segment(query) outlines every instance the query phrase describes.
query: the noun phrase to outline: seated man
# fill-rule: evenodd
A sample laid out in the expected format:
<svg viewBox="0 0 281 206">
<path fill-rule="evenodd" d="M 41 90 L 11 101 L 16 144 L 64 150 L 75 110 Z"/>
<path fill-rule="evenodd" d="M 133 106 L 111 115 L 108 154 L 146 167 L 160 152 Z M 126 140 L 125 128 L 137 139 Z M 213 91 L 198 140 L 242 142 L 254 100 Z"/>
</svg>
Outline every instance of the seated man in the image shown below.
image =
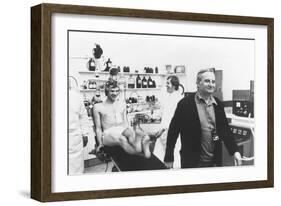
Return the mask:
<svg viewBox="0 0 281 206">
<path fill-rule="evenodd" d="M 105 93 L 107 97 L 105 101 L 94 106 L 94 117 L 95 127 L 97 139 L 99 145 L 97 151 L 104 145 L 107 146 L 115 146 L 117 145 L 123 147 L 124 151 L 130 154 L 138 154 L 143 155 L 147 158 L 150 158 L 151 154 L 149 147 L 150 137 L 138 128 L 130 128 L 126 119 L 126 107 L 125 102 L 119 101 L 117 99 L 119 95 L 120 91 L 118 86 L 117 81 L 107 81 L 105 87 Z"/>
</svg>

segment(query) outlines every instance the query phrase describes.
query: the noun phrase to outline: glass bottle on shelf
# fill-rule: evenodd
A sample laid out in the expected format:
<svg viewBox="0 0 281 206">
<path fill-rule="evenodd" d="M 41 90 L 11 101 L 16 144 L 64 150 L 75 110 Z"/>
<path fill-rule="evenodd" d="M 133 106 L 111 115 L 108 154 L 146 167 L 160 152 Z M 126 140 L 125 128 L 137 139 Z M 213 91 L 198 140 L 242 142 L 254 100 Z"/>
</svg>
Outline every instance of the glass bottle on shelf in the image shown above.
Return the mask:
<svg viewBox="0 0 281 206">
<path fill-rule="evenodd" d="M 131 74 L 128 79 L 128 88 L 133 89 L 135 88 L 135 80 Z"/>
<path fill-rule="evenodd" d="M 90 58 L 89 62 L 88 60 L 88 67 L 89 71 L 95 71 L 96 69 L 95 62 L 93 58 Z"/>
<path fill-rule="evenodd" d="M 156 88 L 156 84 L 155 80 L 152 80 L 152 88 Z"/>
<path fill-rule="evenodd" d="M 142 88 L 147 88 L 147 78 L 146 80 L 145 75 L 142 80 Z"/>
<path fill-rule="evenodd" d="M 148 88 L 153 88 L 153 81 L 150 75 L 147 81 Z"/>
<path fill-rule="evenodd" d="M 90 81 L 88 81 L 88 89 L 92 89 L 92 82 Z"/>
<path fill-rule="evenodd" d="M 140 75 L 138 74 L 136 78 L 136 88 L 141 88 L 142 86 L 142 81 Z"/>
</svg>

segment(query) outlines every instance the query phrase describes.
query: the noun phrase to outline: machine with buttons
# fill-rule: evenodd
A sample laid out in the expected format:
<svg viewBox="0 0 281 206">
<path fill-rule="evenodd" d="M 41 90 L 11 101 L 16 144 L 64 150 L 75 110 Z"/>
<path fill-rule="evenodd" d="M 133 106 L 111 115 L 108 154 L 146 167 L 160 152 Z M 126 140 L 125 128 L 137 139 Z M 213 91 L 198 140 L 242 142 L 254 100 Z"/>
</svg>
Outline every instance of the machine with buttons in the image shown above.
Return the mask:
<svg viewBox="0 0 281 206">
<path fill-rule="evenodd" d="M 232 94 L 233 104 L 233 114 L 234 114 L 241 117 L 254 117 L 254 81 L 250 81 L 250 90 L 233 90 Z"/>
<path fill-rule="evenodd" d="M 254 119 L 252 118 L 240 117 L 236 115 L 232 114 L 227 114 L 227 118 L 229 119 L 229 125 L 232 133 L 238 146 L 239 151 L 244 160 L 249 160 L 247 161 L 243 161 L 243 165 L 254 165 Z M 234 161 L 233 157 L 229 155 L 224 145 L 223 146 L 223 165 L 226 166 L 232 166 L 234 165 Z"/>
</svg>

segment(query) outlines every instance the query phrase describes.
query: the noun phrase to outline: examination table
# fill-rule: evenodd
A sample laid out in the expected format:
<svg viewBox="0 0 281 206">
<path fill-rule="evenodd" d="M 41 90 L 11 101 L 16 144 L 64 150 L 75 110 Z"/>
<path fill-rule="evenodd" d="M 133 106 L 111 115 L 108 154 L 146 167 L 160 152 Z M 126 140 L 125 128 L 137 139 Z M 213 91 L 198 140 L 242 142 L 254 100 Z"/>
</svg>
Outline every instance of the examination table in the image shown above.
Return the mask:
<svg viewBox="0 0 281 206">
<path fill-rule="evenodd" d="M 164 163 L 159 160 L 153 153 L 149 159 L 148 159 L 143 156 L 137 155 L 132 155 L 125 152 L 120 146 L 116 146 L 112 147 L 104 146 L 104 150 L 111 158 L 117 169 L 117 170 L 122 171 L 127 171 L 148 170 L 154 170 L 167 169 L 167 168 Z"/>
</svg>

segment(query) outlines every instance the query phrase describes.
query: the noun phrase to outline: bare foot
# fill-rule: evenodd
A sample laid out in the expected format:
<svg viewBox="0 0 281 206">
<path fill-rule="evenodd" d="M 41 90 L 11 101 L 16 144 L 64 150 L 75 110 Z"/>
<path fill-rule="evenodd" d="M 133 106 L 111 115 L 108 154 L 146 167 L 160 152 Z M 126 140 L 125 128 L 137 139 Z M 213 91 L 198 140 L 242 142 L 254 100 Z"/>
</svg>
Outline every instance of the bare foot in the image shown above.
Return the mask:
<svg viewBox="0 0 281 206">
<path fill-rule="evenodd" d="M 136 149 L 136 150 L 138 153 L 142 153 L 142 140 L 145 134 L 143 131 L 138 128 L 135 128 L 135 140 L 134 145 Z"/>
<path fill-rule="evenodd" d="M 154 142 L 160 137 L 162 136 L 162 135 L 165 131 L 165 129 L 162 129 L 156 132 L 157 133 L 149 134 L 150 138 L 151 141 Z"/>
<path fill-rule="evenodd" d="M 151 154 L 149 146 L 150 144 L 150 137 L 147 135 L 145 135 L 142 140 L 142 147 L 145 158 L 147 158 L 147 159 L 151 157 Z"/>
</svg>

